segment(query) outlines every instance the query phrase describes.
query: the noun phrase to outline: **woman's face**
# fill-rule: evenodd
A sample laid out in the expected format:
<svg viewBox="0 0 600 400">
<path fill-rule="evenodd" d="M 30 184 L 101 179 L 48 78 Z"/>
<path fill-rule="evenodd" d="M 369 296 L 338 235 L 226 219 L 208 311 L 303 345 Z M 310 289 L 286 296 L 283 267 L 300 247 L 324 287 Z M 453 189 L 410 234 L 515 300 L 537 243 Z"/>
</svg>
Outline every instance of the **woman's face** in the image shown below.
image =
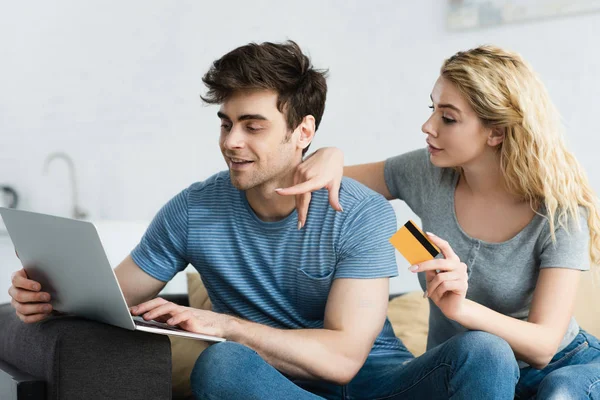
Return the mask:
<svg viewBox="0 0 600 400">
<path fill-rule="evenodd" d="M 432 114 L 422 127 L 422 131 L 427 135 L 428 148 L 431 162 L 438 167 L 464 167 L 475 162 L 492 149 L 491 144 L 496 143 L 491 138 L 491 129 L 484 126 L 467 101 L 453 83 L 440 76 L 434 86 L 431 94 L 432 106 L 431 104 Z"/>
</svg>

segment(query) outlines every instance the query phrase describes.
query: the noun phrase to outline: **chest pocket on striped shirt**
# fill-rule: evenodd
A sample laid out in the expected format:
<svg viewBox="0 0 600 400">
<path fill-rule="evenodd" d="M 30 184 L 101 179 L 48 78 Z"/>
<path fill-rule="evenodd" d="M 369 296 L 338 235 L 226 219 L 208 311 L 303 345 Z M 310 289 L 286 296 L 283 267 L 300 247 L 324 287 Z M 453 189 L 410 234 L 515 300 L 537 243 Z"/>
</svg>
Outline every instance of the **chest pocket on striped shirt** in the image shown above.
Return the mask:
<svg viewBox="0 0 600 400">
<path fill-rule="evenodd" d="M 325 307 L 333 279 L 334 270 L 322 276 L 317 275 L 313 275 L 299 268 L 296 273 L 297 274 L 296 285 L 296 305 L 300 314 L 305 318 L 312 321 L 324 319 L 324 315 Z"/>
</svg>

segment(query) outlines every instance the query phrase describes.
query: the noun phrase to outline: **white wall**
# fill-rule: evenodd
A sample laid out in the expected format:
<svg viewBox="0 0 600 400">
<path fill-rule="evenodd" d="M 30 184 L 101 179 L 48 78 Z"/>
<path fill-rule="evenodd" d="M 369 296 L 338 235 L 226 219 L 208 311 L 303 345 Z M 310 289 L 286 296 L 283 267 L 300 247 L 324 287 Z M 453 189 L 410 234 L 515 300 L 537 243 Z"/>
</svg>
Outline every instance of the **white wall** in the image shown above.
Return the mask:
<svg viewBox="0 0 600 400">
<path fill-rule="evenodd" d="M 457 51 L 490 42 L 521 52 L 540 73 L 564 118 L 572 148 L 588 172 L 594 188 L 600 191 L 600 172 L 593 167 L 600 143 L 596 113 L 600 91 L 600 56 L 597 43 L 600 32 L 600 13 L 465 32 L 447 32 L 444 17 L 446 0 L 401 1 L 306 1 L 298 2 L 264 1 L 105 1 L 71 1 L 3 2 L 0 8 L 0 136 L 0 183 L 14 185 L 21 195 L 22 208 L 63 215 L 71 213 L 65 164 L 54 164 L 47 175 L 42 174 L 43 159 L 53 151 L 67 151 L 77 165 L 81 203 L 93 219 L 149 220 L 165 201 L 192 182 L 203 179 L 224 167 L 217 145 L 218 127 L 216 108 L 202 106 L 198 96 L 204 90 L 200 79 L 212 61 L 231 49 L 251 41 L 294 39 L 311 55 L 316 66 L 330 69 L 328 104 L 314 147 L 335 145 L 345 150 L 347 163 L 374 161 L 422 146 L 425 140 L 419 129 L 428 114 L 429 94 L 442 60 Z M 406 264 L 400 261 L 401 277 L 393 283 L 393 291 L 415 289 L 415 277 L 404 271 Z M 401 222 L 412 216 L 404 205 L 397 205 Z"/>
</svg>

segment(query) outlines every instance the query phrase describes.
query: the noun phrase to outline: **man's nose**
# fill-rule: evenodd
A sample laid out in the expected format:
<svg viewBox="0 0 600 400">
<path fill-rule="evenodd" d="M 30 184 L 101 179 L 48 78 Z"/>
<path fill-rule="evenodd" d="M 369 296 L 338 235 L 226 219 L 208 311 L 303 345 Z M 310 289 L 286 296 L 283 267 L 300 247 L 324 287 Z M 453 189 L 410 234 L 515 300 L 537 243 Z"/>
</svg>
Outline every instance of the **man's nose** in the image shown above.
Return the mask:
<svg viewBox="0 0 600 400">
<path fill-rule="evenodd" d="M 227 132 L 223 142 L 224 147 L 230 149 L 242 148 L 244 145 L 244 135 L 242 131 L 241 127 L 233 126 L 229 132 Z"/>
</svg>

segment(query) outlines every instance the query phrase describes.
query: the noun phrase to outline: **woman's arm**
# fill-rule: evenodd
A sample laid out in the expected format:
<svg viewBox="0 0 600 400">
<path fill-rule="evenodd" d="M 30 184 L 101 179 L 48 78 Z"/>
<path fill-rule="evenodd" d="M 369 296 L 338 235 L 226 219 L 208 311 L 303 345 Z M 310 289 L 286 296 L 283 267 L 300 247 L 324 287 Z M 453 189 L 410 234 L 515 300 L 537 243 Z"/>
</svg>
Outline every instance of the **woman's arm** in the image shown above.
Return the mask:
<svg viewBox="0 0 600 400">
<path fill-rule="evenodd" d="M 542 268 L 539 275 L 531 306 L 528 321 L 524 321 L 504 315 L 472 301 L 466 299 L 460 312 L 453 318 L 467 329 L 485 331 L 496 335 L 507 341 L 515 353 L 517 358 L 526 362 L 536 369 L 542 369 L 548 364 L 555 354 L 566 332 L 573 312 L 577 289 L 580 277 L 580 271 L 566 268 Z"/>
<path fill-rule="evenodd" d="M 312 192 L 324 188 L 329 191 L 329 202 L 336 211 L 344 211 L 339 201 L 339 193 L 342 177 L 346 176 L 356 180 L 383 195 L 388 201 L 392 198 L 384 178 L 384 167 L 385 161 L 367 164 L 345 167 L 343 153 L 339 148 L 320 148 L 304 160 L 297 168 L 294 179 L 294 186 L 276 189 L 277 193 L 281 195 L 291 195 L 296 196 L 296 206 L 298 213 L 299 227 L 303 226 L 305 223 Z"/>
<path fill-rule="evenodd" d="M 344 176 L 354 179 L 373 190 L 382 195 L 388 200 L 394 199 L 389 190 L 385 181 L 384 174 L 385 161 L 378 162 L 344 167 Z"/>
<path fill-rule="evenodd" d="M 565 334 L 572 316 L 580 274 L 579 270 L 557 267 L 541 268 L 530 308 L 528 321 L 523 321 L 500 313 L 466 298 L 468 287 L 467 268 L 453 251 L 448 242 L 428 232 L 429 237 L 441 250 L 445 258 L 426 261 L 409 268 L 414 272 L 425 272 L 427 287 L 426 295 L 435 303 L 445 316 L 459 323 L 469 330 L 480 330 L 499 336 L 508 342 L 518 359 L 526 362 L 534 368 L 543 369 L 554 356 Z"/>
</svg>

